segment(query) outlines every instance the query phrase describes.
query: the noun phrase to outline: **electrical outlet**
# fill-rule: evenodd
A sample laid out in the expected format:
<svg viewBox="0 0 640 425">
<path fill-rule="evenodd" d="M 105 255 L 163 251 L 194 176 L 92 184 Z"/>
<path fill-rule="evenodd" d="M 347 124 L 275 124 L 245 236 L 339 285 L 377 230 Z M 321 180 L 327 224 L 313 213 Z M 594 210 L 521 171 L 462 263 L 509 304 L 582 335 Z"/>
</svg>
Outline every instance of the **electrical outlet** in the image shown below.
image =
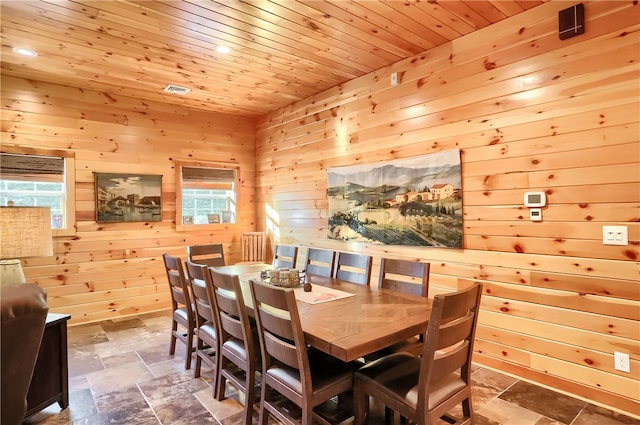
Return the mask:
<svg viewBox="0 0 640 425">
<path fill-rule="evenodd" d="M 614 368 L 617 370 L 625 372 L 630 373 L 630 359 L 628 354 L 619 352 L 614 352 Z"/>
<path fill-rule="evenodd" d="M 602 226 L 603 236 L 603 245 L 620 245 L 624 246 L 628 245 L 628 231 L 627 226 Z"/>
</svg>

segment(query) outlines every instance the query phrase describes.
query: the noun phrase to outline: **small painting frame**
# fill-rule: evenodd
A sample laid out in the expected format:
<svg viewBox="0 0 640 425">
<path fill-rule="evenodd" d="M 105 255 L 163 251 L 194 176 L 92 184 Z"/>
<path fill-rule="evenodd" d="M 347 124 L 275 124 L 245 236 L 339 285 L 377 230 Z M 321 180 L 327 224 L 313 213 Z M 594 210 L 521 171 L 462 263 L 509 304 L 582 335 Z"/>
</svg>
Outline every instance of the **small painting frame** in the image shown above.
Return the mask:
<svg viewBox="0 0 640 425">
<path fill-rule="evenodd" d="M 225 223 L 232 223 L 233 221 L 233 213 L 232 211 L 224 210 L 226 211 L 222 211 L 222 222 Z"/>
<path fill-rule="evenodd" d="M 162 221 L 162 175 L 153 175 L 125 173 L 94 172 L 95 180 L 95 200 L 96 222 L 100 223 L 111 222 L 141 222 Z"/>
<path fill-rule="evenodd" d="M 211 224 L 219 224 L 220 222 L 220 215 L 218 214 L 208 214 L 208 223 Z"/>
</svg>

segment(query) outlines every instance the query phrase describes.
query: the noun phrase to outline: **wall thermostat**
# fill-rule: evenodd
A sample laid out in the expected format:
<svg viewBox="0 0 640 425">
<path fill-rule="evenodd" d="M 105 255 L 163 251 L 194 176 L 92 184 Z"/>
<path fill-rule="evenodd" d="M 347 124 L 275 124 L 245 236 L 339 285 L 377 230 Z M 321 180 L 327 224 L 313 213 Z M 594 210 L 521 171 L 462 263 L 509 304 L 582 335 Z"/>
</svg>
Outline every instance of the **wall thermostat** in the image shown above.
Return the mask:
<svg viewBox="0 0 640 425">
<path fill-rule="evenodd" d="M 540 208 L 532 208 L 528 211 L 530 211 L 530 220 L 533 221 L 542 221 L 542 212 Z"/>
<path fill-rule="evenodd" d="M 526 192 L 524 195 L 524 205 L 528 207 L 542 207 L 546 205 L 546 194 L 541 191 L 537 192 Z"/>
</svg>

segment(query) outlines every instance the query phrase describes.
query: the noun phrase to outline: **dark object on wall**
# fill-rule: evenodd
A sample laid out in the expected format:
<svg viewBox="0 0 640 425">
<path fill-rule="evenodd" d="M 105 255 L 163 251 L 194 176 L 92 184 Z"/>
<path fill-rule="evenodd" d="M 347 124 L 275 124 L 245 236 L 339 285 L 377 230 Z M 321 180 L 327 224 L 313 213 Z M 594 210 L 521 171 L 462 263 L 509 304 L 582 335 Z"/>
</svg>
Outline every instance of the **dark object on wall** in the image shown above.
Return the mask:
<svg viewBox="0 0 640 425">
<path fill-rule="evenodd" d="M 162 205 L 161 201 L 162 185 L 162 175 L 121 174 L 113 173 L 103 173 L 95 172 L 96 222 L 139 222 L 162 221 Z"/>
<path fill-rule="evenodd" d="M 1 351 L 1 392 L 1 415 L 0 422 L 4 425 L 20 425 L 27 408 L 26 399 L 43 335 L 48 308 L 46 300 L 46 292 L 36 284 L 18 284 L 16 285 L 5 285 L 0 288 L 1 322 Z"/>
<path fill-rule="evenodd" d="M 559 38 L 562 40 L 570 38 L 585 33 L 584 14 L 584 7 L 583 3 L 580 3 L 571 7 L 558 12 L 559 28 Z"/>
</svg>

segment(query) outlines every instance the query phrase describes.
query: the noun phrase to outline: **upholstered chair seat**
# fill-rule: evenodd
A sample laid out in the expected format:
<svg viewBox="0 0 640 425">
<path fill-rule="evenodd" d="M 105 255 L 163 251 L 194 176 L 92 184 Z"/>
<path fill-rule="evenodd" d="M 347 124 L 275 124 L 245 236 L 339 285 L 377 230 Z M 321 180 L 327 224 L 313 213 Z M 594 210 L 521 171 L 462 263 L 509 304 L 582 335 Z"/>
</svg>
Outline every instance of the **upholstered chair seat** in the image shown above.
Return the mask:
<svg viewBox="0 0 640 425">
<path fill-rule="evenodd" d="M 417 410 L 419 377 L 421 365 L 421 359 L 408 353 L 395 353 L 367 364 L 358 371 L 362 376 L 370 379 L 390 389 L 392 393 L 403 396 L 403 403 Z M 449 374 L 433 384 L 428 397 L 428 408 L 432 409 L 458 392 L 465 388 L 466 384 L 459 374 Z"/>
</svg>

